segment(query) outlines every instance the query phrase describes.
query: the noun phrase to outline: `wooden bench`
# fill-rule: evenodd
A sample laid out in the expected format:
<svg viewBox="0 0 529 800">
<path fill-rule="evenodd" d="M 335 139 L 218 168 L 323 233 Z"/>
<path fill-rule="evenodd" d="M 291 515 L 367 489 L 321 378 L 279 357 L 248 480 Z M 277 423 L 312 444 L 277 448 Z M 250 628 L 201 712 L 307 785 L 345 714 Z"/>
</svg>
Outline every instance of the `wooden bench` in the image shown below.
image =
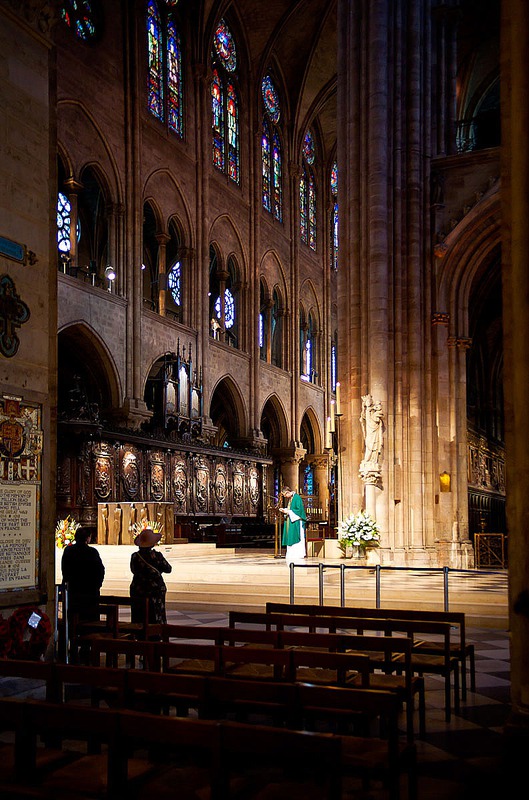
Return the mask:
<svg viewBox="0 0 529 800">
<path fill-rule="evenodd" d="M 306 631 L 252 629 L 246 628 L 235 628 L 237 640 L 251 640 L 254 644 L 265 643 L 269 646 L 283 647 L 301 650 L 305 649 L 355 653 L 368 656 L 369 662 L 359 662 L 349 667 L 357 672 L 347 679 L 347 684 L 370 688 L 381 688 L 396 692 L 406 707 L 408 737 L 412 740 L 414 735 L 414 698 L 418 696 L 420 736 L 425 736 L 425 694 L 423 677 L 414 674 L 411 661 L 412 649 L 412 642 L 407 637 L 393 637 L 346 635 L 337 633 Z M 334 672 L 334 679 L 327 664 L 327 677 L 321 670 L 319 680 L 314 667 L 306 667 L 304 674 L 298 672 L 298 680 L 316 680 L 320 682 L 343 683 Z M 295 656 L 299 664 L 301 656 Z"/>
<path fill-rule="evenodd" d="M 388 636 L 398 635 L 408 637 L 412 643 L 412 653 L 411 662 L 413 672 L 421 676 L 425 674 L 435 674 L 444 677 L 445 701 L 445 717 L 448 722 L 451 718 L 451 676 L 454 681 L 454 708 L 459 711 L 459 660 L 451 654 L 450 645 L 451 627 L 449 623 L 412 620 L 375 619 L 364 617 L 310 615 L 306 614 L 261 613 L 238 611 L 229 613 L 230 624 L 239 625 L 260 625 L 269 630 L 283 630 L 293 628 L 315 632 L 321 630 L 333 633 L 350 631 L 361 635 L 367 631 Z M 435 635 L 442 641 L 442 653 L 432 654 L 415 652 L 413 645 L 418 640 L 422 639 L 427 635 Z"/>
<path fill-rule="evenodd" d="M 140 640 L 117 638 L 103 638 L 97 637 L 87 637 L 87 643 L 89 647 L 90 666 L 104 666 L 118 668 L 136 668 L 155 669 L 154 660 L 153 643 Z"/>
<path fill-rule="evenodd" d="M 467 687 L 467 669 L 470 675 L 470 689 L 475 693 L 475 649 L 472 643 L 467 642 L 466 635 L 466 622 L 464 612 L 419 610 L 418 609 L 374 608 L 332 606 L 309 604 L 292 604 L 273 602 L 267 602 L 266 607 L 266 613 L 294 613 L 333 616 L 346 616 L 375 618 L 383 618 L 443 622 L 448 622 L 456 631 L 457 635 L 455 641 L 451 638 L 450 647 L 452 655 L 457 657 L 460 663 L 461 685 L 461 698 L 466 701 Z M 442 652 L 443 642 L 428 640 L 418 640 L 413 644 L 416 651 L 434 655 Z"/>
<path fill-rule="evenodd" d="M 310 720 L 335 721 L 339 724 L 350 719 L 352 711 L 367 718 L 377 719 L 379 736 L 364 737 L 353 735 L 341 735 L 342 746 L 341 757 L 342 775 L 360 775 L 365 784 L 377 779 L 382 780 L 387 787 L 391 800 L 397 800 L 400 796 L 400 778 L 403 773 L 407 773 L 408 785 L 408 797 L 413 800 L 417 797 L 417 753 L 415 744 L 401 739 L 399 732 L 400 701 L 394 693 L 377 690 L 365 690 L 330 687 L 307 686 L 300 683 L 298 687 L 300 705 L 306 724 Z"/>
<path fill-rule="evenodd" d="M 154 797 L 163 800 L 184 794 L 197 796 L 204 791 L 213 800 L 228 800 L 233 782 L 255 789 L 255 768 L 262 766 L 258 785 L 277 782 L 277 768 L 282 768 L 281 791 L 289 794 L 291 785 L 302 785 L 304 797 L 314 799 L 341 800 L 341 739 L 334 736 L 226 721 L 200 720 L 139 713 L 127 710 L 111 711 L 107 709 L 60 705 L 44 701 L 0 699 L 0 713 L 4 720 L 9 720 L 15 735 L 15 773 L 0 778 L 0 790 L 5 797 L 28 796 L 50 799 L 58 797 L 105 797 L 117 800 L 129 796 L 142 800 Z M 63 740 L 63 756 L 72 756 L 67 763 L 58 763 L 46 771 L 37 769 L 37 750 L 48 751 L 46 744 L 37 746 L 37 737 L 48 738 L 50 734 Z M 72 748 L 77 742 L 88 745 L 94 740 L 107 746 L 102 753 L 91 754 Z"/>
</svg>

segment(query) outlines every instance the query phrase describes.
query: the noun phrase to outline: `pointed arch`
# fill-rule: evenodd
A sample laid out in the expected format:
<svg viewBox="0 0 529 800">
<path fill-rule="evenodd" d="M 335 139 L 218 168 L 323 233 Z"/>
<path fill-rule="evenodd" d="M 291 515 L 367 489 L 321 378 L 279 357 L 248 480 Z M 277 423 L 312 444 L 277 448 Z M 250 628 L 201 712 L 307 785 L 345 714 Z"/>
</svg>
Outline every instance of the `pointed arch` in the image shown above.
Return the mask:
<svg viewBox="0 0 529 800">
<path fill-rule="evenodd" d="M 214 443 L 217 446 L 227 448 L 237 448 L 245 437 L 248 426 L 247 421 L 247 411 L 246 404 L 241 391 L 231 376 L 224 376 L 217 382 L 212 391 L 209 406 L 209 415 L 217 431 Z"/>
<path fill-rule="evenodd" d="M 94 329 L 85 322 L 72 322 L 60 329 L 58 333 L 58 380 L 59 396 L 58 400 L 59 414 L 68 412 L 71 394 L 78 375 L 90 404 L 96 404 L 102 418 L 114 409 L 121 407 L 122 401 L 122 389 L 116 364 L 106 344 Z"/>
</svg>

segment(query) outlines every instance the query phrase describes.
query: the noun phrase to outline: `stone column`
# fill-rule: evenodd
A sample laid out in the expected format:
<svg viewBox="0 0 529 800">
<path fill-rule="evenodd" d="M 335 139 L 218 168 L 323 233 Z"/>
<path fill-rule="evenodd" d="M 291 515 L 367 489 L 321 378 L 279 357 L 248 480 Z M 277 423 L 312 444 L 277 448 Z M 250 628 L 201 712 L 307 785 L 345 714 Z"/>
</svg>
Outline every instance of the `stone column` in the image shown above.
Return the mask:
<svg viewBox="0 0 529 800">
<path fill-rule="evenodd" d="M 509 533 L 509 584 L 511 651 L 511 688 L 512 714 L 506 729 L 508 762 L 504 775 L 512 777 L 511 796 L 515 796 L 527 775 L 527 755 L 529 743 L 529 540 L 527 523 L 529 519 L 529 416 L 527 406 L 529 391 L 529 316 L 527 312 L 527 297 L 529 293 L 529 274 L 527 268 L 529 245 L 529 150 L 527 146 L 527 132 L 529 128 L 529 73 L 527 69 L 527 43 L 529 39 L 529 6 L 525 0 L 506 0 L 502 5 L 501 83 L 502 105 L 502 196 L 504 213 L 502 262 L 503 272 L 503 305 L 505 376 L 505 414 L 507 493 L 507 517 Z"/>
<path fill-rule="evenodd" d="M 298 405 L 300 373 L 300 360 L 298 330 L 299 318 L 299 243 L 300 239 L 299 198 L 299 185 L 301 174 L 299 162 L 291 162 L 289 166 L 291 206 L 292 210 L 291 219 L 291 260 L 290 283 L 290 296 L 287 300 L 290 316 L 285 318 L 289 320 L 288 331 L 283 332 L 288 336 L 289 346 L 289 358 L 283 365 L 283 369 L 292 370 L 291 410 L 290 416 L 291 422 L 291 443 L 296 442 L 296 438 L 299 434 L 301 421 Z M 300 157 L 298 152 L 296 157 Z"/>
<path fill-rule="evenodd" d="M 329 474 L 330 460 L 328 452 L 322 454 L 311 456 L 310 461 L 314 470 L 314 474 L 315 482 L 318 487 L 319 505 L 322 510 L 322 517 L 329 521 Z M 329 532 L 325 534 L 328 536 Z"/>
<path fill-rule="evenodd" d="M 109 203 L 107 207 L 108 231 L 108 264 L 112 265 L 116 272 L 116 282 L 117 286 L 115 290 L 117 294 L 124 295 L 124 272 L 123 243 L 123 236 L 124 206 L 120 203 Z"/>
<path fill-rule="evenodd" d="M 78 245 L 77 241 L 78 223 L 79 216 L 78 213 L 78 196 L 83 188 L 83 184 L 70 177 L 65 182 L 65 187 L 67 191 L 70 204 L 70 248 L 69 252 L 70 262 L 70 267 L 75 268 L 79 266 L 78 261 Z M 75 275 L 75 269 L 72 269 L 70 274 Z"/>
<path fill-rule="evenodd" d="M 165 233 L 159 233 L 155 235 L 158 243 L 157 265 L 158 281 L 158 292 L 159 296 L 158 303 L 158 308 L 160 316 L 165 316 L 167 284 L 166 257 L 166 250 L 167 244 L 170 240 L 170 236 Z"/>
<path fill-rule="evenodd" d="M 306 453 L 305 449 L 298 447 L 288 447 L 274 453 L 279 458 L 281 465 L 282 485 L 286 485 L 296 492 L 300 492 L 299 479 L 299 465 Z"/>
</svg>

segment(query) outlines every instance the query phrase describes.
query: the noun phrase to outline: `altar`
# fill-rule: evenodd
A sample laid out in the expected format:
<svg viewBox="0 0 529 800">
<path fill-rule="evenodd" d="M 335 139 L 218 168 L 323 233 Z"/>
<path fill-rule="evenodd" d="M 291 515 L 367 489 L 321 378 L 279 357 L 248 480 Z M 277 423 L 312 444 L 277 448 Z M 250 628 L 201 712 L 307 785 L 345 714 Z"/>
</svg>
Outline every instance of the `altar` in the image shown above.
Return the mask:
<svg viewBox="0 0 529 800">
<path fill-rule="evenodd" d="M 162 543 L 171 544 L 175 540 L 174 505 L 169 502 L 140 502 L 119 502 L 97 503 L 97 543 L 101 545 L 132 545 L 139 526 L 147 526 L 146 522 L 159 524 L 162 535 Z"/>
</svg>

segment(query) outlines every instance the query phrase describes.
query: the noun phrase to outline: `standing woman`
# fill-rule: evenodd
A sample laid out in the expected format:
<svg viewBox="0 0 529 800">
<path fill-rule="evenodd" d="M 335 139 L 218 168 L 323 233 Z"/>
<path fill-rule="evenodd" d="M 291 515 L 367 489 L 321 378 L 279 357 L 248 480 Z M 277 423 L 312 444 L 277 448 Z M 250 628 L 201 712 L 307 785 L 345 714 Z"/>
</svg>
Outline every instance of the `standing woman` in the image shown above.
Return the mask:
<svg viewBox="0 0 529 800">
<path fill-rule="evenodd" d="M 286 546 L 286 561 L 287 565 L 301 561 L 306 557 L 306 547 L 305 534 L 306 514 L 302 499 L 298 494 L 286 486 L 282 491 L 282 495 L 288 502 L 287 506 L 279 509 L 285 516 L 283 528 L 282 544 Z"/>
<path fill-rule="evenodd" d="M 154 551 L 154 546 L 159 543 L 162 534 L 153 532 L 151 528 L 146 528 L 135 537 L 134 544 L 140 549 L 131 555 L 130 569 L 134 576 L 130 585 L 131 609 L 131 618 L 133 622 L 144 622 L 145 598 L 149 599 L 149 623 L 166 623 L 166 609 L 165 604 L 166 586 L 162 573 L 171 573 L 172 567 L 160 551 Z"/>
</svg>

